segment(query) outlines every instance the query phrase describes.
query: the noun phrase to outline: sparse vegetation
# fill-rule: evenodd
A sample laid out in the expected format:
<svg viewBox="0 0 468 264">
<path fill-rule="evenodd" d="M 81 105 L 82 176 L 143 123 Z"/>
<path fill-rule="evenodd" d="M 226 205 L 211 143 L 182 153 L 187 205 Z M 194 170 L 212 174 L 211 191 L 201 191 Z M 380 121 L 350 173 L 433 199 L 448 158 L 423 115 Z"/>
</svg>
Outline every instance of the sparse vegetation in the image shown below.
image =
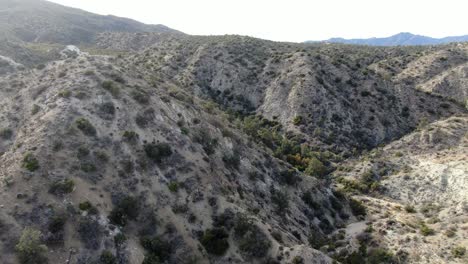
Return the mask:
<svg viewBox="0 0 468 264">
<path fill-rule="evenodd" d="M 35 156 L 31 153 L 28 153 L 24 156 L 23 161 L 23 167 L 29 171 L 33 172 L 40 168 L 39 163 L 39 162 Z"/>
<path fill-rule="evenodd" d="M 161 163 L 163 159 L 168 157 L 172 155 L 172 150 L 168 143 L 151 143 L 149 144 L 145 144 L 144 146 L 144 150 L 148 158 L 149 158 L 155 162 L 160 163 Z"/>
<path fill-rule="evenodd" d="M 18 243 L 15 247 L 20 264 L 42 264 L 47 263 L 47 259 L 45 255 L 47 251 L 47 247 L 42 243 L 41 238 L 42 235 L 40 231 L 32 228 L 25 228 L 23 231 Z"/>
<path fill-rule="evenodd" d="M 62 180 L 56 181 L 50 186 L 49 190 L 49 193 L 56 195 L 63 195 L 69 193 L 71 193 L 74 189 L 74 181 L 71 179 L 66 179 Z"/>
<path fill-rule="evenodd" d="M 229 235 L 224 228 L 214 228 L 212 229 L 207 229 L 200 240 L 201 243 L 204 247 L 208 253 L 219 256 L 224 255 L 224 254 L 227 250 L 229 248 L 229 244 L 228 241 Z"/>
<path fill-rule="evenodd" d="M 121 226 L 125 226 L 129 220 L 135 220 L 139 213 L 139 204 L 136 198 L 129 196 L 125 196 L 118 201 L 115 205 L 112 211 L 110 212 L 109 219 L 111 223 Z"/>
<path fill-rule="evenodd" d="M 0 129 L 0 138 L 5 139 L 3 140 L 8 140 L 12 138 L 13 134 L 13 131 L 11 129 L 7 128 L 2 128 L 4 129 Z"/>
<path fill-rule="evenodd" d="M 97 133 L 95 128 L 87 119 L 83 118 L 80 118 L 75 121 L 78 129 L 80 129 L 85 135 L 90 136 L 95 136 L 96 134 Z"/>
</svg>

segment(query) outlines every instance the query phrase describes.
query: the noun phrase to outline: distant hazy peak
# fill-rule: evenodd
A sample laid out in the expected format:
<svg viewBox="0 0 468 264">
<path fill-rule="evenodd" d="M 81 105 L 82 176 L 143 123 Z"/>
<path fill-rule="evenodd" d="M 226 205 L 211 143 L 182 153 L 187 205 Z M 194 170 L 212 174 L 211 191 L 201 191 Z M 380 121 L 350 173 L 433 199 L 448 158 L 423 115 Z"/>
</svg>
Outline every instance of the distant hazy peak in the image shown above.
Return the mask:
<svg viewBox="0 0 468 264">
<path fill-rule="evenodd" d="M 314 42 L 338 43 L 349 44 L 363 45 L 378 46 L 398 46 L 421 45 L 433 45 L 444 44 L 454 42 L 464 42 L 468 41 L 468 35 L 439 38 L 433 38 L 425 36 L 420 35 L 416 35 L 408 32 L 402 32 L 395 35 L 389 37 L 383 38 L 379 38 L 355 39 L 333 38 L 327 40 L 321 41 L 305 41 L 309 43 Z"/>
</svg>

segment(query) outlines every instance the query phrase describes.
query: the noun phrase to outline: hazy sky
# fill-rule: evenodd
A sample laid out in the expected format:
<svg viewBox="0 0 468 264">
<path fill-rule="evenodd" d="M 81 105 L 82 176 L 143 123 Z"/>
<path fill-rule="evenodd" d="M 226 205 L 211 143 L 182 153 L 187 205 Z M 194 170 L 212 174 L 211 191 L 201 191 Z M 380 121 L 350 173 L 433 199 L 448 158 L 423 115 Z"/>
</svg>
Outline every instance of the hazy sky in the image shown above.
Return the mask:
<svg viewBox="0 0 468 264">
<path fill-rule="evenodd" d="M 285 1 L 269 0 L 112 0 L 50 0 L 57 3 L 78 8 L 100 14 L 111 14 L 130 18 L 151 24 L 162 24 L 189 34 L 205 35 L 222 34 L 239 34 L 280 41 L 289 41 L 320 40 L 336 37 L 354 38 L 383 37 L 402 32 L 408 32 L 436 37 L 468 34 L 468 0 L 289 0 Z"/>
</svg>

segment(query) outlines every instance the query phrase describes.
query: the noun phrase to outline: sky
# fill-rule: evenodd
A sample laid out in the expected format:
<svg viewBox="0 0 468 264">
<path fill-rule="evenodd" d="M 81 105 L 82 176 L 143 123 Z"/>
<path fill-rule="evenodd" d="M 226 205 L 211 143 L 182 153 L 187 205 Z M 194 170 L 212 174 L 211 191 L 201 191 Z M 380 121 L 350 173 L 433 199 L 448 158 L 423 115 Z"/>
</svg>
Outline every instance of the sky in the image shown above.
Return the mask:
<svg viewBox="0 0 468 264">
<path fill-rule="evenodd" d="M 162 24 L 189 34 L 200 35 L 214 35 L 233 34 L 246 35 L 270 40 L 281 41 L 301 42 L 307 40 L 324 40 L 333 37 L 355 38 L 386 37 L 401 32 L 407 32 L 434 37 L 456 36 L 468 34 L 468 0 L 462 0 L 290 0 L 284 1 L 270 0 L 132 0 L 51 0 L 49 1 L 104 15 L 110 14 L 134 19 L 149 24 Z"/>
</svg>

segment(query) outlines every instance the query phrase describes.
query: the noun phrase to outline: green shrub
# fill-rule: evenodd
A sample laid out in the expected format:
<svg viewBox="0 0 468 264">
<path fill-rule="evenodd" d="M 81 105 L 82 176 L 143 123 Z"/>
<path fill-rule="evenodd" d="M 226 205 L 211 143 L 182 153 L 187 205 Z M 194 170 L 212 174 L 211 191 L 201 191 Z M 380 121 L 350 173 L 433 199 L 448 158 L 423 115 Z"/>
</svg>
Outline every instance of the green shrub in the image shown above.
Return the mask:
<svg viewBox="0 0 468 264">
<path fill-rule="evenodd" d="M 146 153 L 147 157 L 154 161 L 154 162 L 161 163 L 163 159 L 168 157 L 172 155 L 172 151 L 170 145 L 166 143 L 152 143 L 144 145 L 144 149 L 145 153 Z"/>
<path fill-rule="evenodd" d="M 276 209 L 276 210 L 279 214 L 284 215 L 289 207 L 289 198 L 288 194 L 284 191 L 281 191 L 273 189 L 271 191 L 271 200 L 274 205 L 275 205 Z"/>
<path fill-rule="evenodd" d="M 57 233 L 63 231 L 66 221 L 66 217 L 62 215 L 54 215 L 50 220 L 48 226 L 48 230 L 52 233 Z"/>
<path fill-rule="evenodd" d="M 350 199 L 349 202 L 349 204 L 353 214 L 357 216 L 361 215 L 364 216 L 366 215 L 366 209 L 364 205 L 359 201 L 354 199 Z"/>
<path fill-rule="evenodd" d="M 79 209 L 83 211 L 87 211 L 89 215 L 97 215 L 99 212 L 97 208 L 92 205 L 89 201 L 84 201 L 86 202 L 81 202 L 79 205 Z"/>
<path fill-rule="evenodd" d="M 4 139 L 5 140 L 10 140 L 13 135 L 13 131 L 11 129 L 7 128 L 3 129 L 0 129 L 0 138 Z"/>
<path fill-rule="evenodd" d="M 123 245 L 127 239 L 127 238 L 123 233 L 119 233 L 115 236 L 114 237 L 114 243 L 116 247 L 119 247 Z"/>
<path fill-rule="evenodd" d="M 212 228 L 214 229 L 209 229 L 205 231 L 200 241 L 203 246 L 209 254 L 217 255 L 218 256 L 222 256 L 226 252 L 229 247 L 229 245 L 228 241 L 229 235 L 224 228 Z"/>
<path fill-rule="evenodd" d="M 86 162 L 81 163 L 80 168 L 83 172 L 87 173 L 91 173 L 96 171 L 97 169 L 96 165 L 93 163 L 88 161 Z"/>
<path fill-rule="evenodd" d="M 233 153 L 225 153 L 222 158 L 223 161 L 226 166 L 230 168 L 237 169 L 239 168 L 240 162 L 240 156 L 238 152 L 236 151 L 231 152 Z"/>
<path fill-rule="evenodd" d="M 168 186 L 169 190 L 172 192 L 177 192 L 179 188 L 179 183 L 175 181 L 173 181 L 169 183 Z"/>
<path fill-rule="evenodd" d="M 434 235 L 435 233 L 434 229 L 432 229 L 425 224 L 423 223 L 421 223 L 420 228 L 419 228 L 421 233 L 423 236 L 427 236 Z"/>
<path fill-rule="evenodd" d="M 127 196 L 123 198 L 118 202 L 110 213 L 109 218 L 110 222 L 113 224 L 121 226 L 125 226 L 127 224 L 128 220 L 132 220 L 136 219 L 139 213 L 139 204 L 136 198 L 129 196 Z"/>
<path fill-rule="evenodd" d="M 59 97 L 65 98 L 69 98 L 71 96 L 72 92 L 69 90 L 61 90 L 58 94 Z"/>
<path fill-rule="evenodd" d="M 47 259 L 45 255 L 47 251 L 47 247 L 41 243 L 41 236 L 42 236 L 41 232 L 32 228 L 25 228 L 23 231 L 18 243 L 15 247 L 20 264 L 38 264 L 47 263 Z"/>
<path fill-rule="evenodd" d="M 95 136 L 96 134 L 96 130 L 94 127 L 87 119 L 83 118 L 80 118 L 76 120 L 76 122 L 77 128 L 81 130 L 85 135 L 90 136 Z"/>
<path fill-rule="evenodd" d="M 134 143 L 138 142 L 139 138 L 139 134 L 133 131 L 124 131 L 123 136 L 124 141 L 129 142 L 134 144 Z"/>
<path fill-rule="evenodd" d="M 28 170 L 32 172 L 37 170 L 40 166 L 39 167 L 39 162 L 36 158 L 32 153 L 27 153 L 24 157 L 22 166 Z"/>
<path fill-rule="evenodd" d="M 303 122 L 303 117 L 301 116 L 295 116 L 293 120 L 293 124 L 297 126 L 298 125 L 302 124 Z"/>
<path fill-rule="evenodd" d="M 92 206 L 91 202 L 87 201 L 83 202 L 82 201 L 79 205 L 79 209 L 83 211 L 86 211 L 92 208 Z"/>
<path fill-rule="evenodd" d="M 452 251 L 452 255 L 456 258 L 460 258 L 463 257 L 466 253 L 466 248 L 461 246 L 457 246 L 457 247 L 452 248 L 451 253 Z"/>
<path fill-rule="evenodd" d="M 49 189 L 49 193 L 56 195 L 61 195 L 65 194 L 70 193 L 74 190 L 74 181 L 70 179 L 63 179 L 65 180 L 54 181 L 56 182 L 52 183 Z"/>
<path fill-rule="evenodd" d="M 34 104 L 32 107 L 31 112 L 32 115 L 34 115 L 38 113 L 41 109 L 38 105 Z"/>
<path fill-rule="evenodd" d="M 252 257 L 260 258 L 266 256 L 268 251 L 271 246 L 271 243 L 265 233 L 257 226 L 253 223 L 251 219 L 243 215 L 238 215 L 234 226 L 234 230 L 235 238 L 238 243 L 238 247 L 241 252 L 245 255 Z"/>
<path fill-rule="evenodd" d="M 371 264 L 392 264 L 396 262 L 394 255 L 390 252 L 384 249 L 378 248 L 369 251 L 368 256 L 368 263 Z"/>
<path fill-rule="evenodd" d="M 216 138 L 212 138 L 209 131 L 206 129 L 197 129 L 192 133 L 192 137 L 193 141 L 202 145 L 203 149 L 207 155 L 210 155 L 214 153 L 218 145 L 218 141 Z"/>
<path fill-rule="evenodd" d="M 140 242 L 144 249 L 148 252 L 145 256 L 145 260 L 142 262 L 146 264 L 161 263 L 168 260 L 171 254 L 172 248 L 171 250 L 171 245 L 167 242 L 156 236 L 151 237 L 145 236 L 140 239 Z"/>
<path fill-rule="evenodd" d="M 305 173 L 312 176 L 317 177 L 322 177 L 326 175 L 327 171 L 327 169 L 325 165 L 319 160 L 315 157 L 311 157 L 307 167 L 305 170 Z"/>
<path fill-rule="evenodd" d="M 99 259 L 99 263 L 102 264 L 117 264 L 117 258 L 112 254 L 113 253 L 107 250 L 104 250 L 101 254 Z"/>
<path fill-rule="evenodd" d="M 414 207 L 414 206 L 408 204 L 407 206 L 406 204 L 404 208 L 406 212 L 411 213 L 416 213 L 416 211 Z"/>
<path fill-rule="evenodd" d="M 137 102 L 140 104 L 148 104 L 150 100 L 148 99 L 150 98 L 148 94 L 145 92 L 138 90 L 133 90 L 131 93 L 132 98 Z"/>
<path fill-rule="evenodd" d="M 103 82 L 102 83 L 102 87 L 113 95 L 114 97 L 118 97 L 120 94 L 120 88 L 112 81 L 105 81 Z"/>
</svg>

